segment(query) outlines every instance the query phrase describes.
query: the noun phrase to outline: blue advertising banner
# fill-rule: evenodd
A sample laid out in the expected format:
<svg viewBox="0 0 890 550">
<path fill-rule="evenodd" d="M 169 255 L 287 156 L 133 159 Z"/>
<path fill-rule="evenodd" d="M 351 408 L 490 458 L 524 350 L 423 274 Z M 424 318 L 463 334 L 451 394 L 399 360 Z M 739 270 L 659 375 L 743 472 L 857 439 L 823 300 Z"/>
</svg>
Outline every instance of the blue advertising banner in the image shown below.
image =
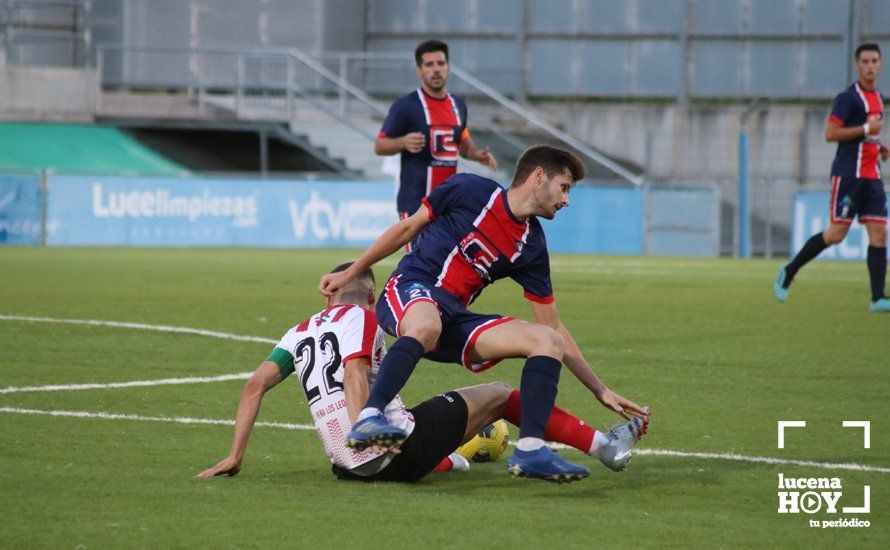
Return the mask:
<svg viewBox="0 0 890 550">
<path fill-rule="evenodd" d="M 365 247 L 397 220 L 393 184 L 389 182 L 299 181 L 107 177 L 53 175 L 50 182 L 47 241 L 50 245 L 315 247 Z M 643 189 L 577 188 L 570 195 L 571 207 L 561 211 L 553 221 L 543 220 L 550 249 L 555 252 L 638 254 L 643 252 Z"/>
<path fill-rule="evenodd" d="M 830 221 L 829 212 L 830 192 L 797 192 L 794 197 L 791 242 L 792 256 L 800 249 L 810 236 L 827 228 Z M 818 259 L 839 260 L 866 260 L 868 245 L 868 235 L 864 226 L 856 220 L 852 225 L 845 240 L 838 245 L 830 247 L 821 253 Z"/>
<path fill-rule="evenodd" d="M 648 204 L 646 224 L 646 252 L 653 255 L 664 256 L 684 256 L 715 257 L 719 255 L 719 199 L 715 189 L 648 188 Z"/>
<path fill-rule="evenodd" d="M 41 234 L 41 216 L 42 210 L 40 186 L 40 180 L 38 176 L 20 175 L 0 175 L 0 244 L 27 245 L 35 245 L 40 244 Z"/>
<path fill-rule="evenodd" d="M 53 223 L 46 242 L 51 245 L 181 246 L 319 247 L 367 245 L 397 220 L 392 183 L 351 182 L 151 178 L 64 176 L 52 176 L 47 218 Z"/>
<path fill-rule="evenodd" d="M 578 187 L 569 194 L 570 207 L 560 210 L 553 221 L 542 220 L 549 248 L 556 252 L 612 254 L 642 254 L 644 250 L 644 192 L 642 188 L 604 188 Z"/>
</svg>

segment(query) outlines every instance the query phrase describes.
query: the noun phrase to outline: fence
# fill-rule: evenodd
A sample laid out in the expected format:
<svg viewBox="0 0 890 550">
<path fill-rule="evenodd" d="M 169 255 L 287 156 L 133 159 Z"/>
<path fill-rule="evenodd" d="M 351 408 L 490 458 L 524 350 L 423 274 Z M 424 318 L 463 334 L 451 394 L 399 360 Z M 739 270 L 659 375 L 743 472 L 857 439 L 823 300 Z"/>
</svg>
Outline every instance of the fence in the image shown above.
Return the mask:
<svg viewBox="0 0 890 550">
<path fill-rule="evenodd" d="M 238 246 L 261 247 L 365 247 L 397 220 L 392 182 L 340 181 L 295 181 L 195 178 L 153 178 L 51 174 L 42 177 L 34 175 L 0 176 L 0 244 L 66 246 Z M 714 190 L 687 190 L 580 187 L 571 192 L 571 207 L 560 212 L 554 221 L 542 221 L 552 252 L 608 254 L 641 254 L 714 256 L 719 229 L 712 212 L 718 207 Z"/>
</svg>

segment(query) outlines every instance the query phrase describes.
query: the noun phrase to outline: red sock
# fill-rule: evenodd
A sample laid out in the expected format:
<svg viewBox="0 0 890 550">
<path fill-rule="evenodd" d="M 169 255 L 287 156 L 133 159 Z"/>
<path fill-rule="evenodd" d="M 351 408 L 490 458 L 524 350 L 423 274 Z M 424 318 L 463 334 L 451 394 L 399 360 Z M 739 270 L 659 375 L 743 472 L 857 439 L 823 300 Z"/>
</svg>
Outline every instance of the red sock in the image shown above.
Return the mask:
<svg viewBox="0 0 890 550">
<path fill-rule="evenodd" d="M 554 405 L 545 431 L 544 440 L 566 444 L 587 454 L 590 452 L 592 443 L 594 438 L 595 430 L 570 413 Z M 514 390 L 510 395 L 504 408 L 503 418 L 518 427 L 521 417 L 520 391 Z"/>
<path fill-rule="evenodd" d="M 433 470 L 433 472 L 439 472 L 450 471 L 453 467 L 453 462 L 449 455 L 443 459 Z"/>
</svg>

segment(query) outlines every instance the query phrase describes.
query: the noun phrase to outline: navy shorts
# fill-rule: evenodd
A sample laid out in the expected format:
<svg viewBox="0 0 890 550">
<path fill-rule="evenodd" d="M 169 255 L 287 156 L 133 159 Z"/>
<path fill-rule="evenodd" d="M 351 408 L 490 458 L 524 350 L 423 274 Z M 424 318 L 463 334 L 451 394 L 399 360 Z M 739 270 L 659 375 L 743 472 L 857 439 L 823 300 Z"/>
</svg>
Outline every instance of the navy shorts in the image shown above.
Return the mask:
<svg viewBox="0 0 890 550">
<path fill-rule="evenodd" d="M 442 324 L 442 332 L 435 348 L 424 356 L 428 359 L 439 362 L 460 364 L 475 372 L 483 371 L 497 364 L 499 359 L 476 364 L 470 360 L 470 354 L 477 339 L 484 331 L 514 319 L 510 317 L 494 314 L 477 314 L 469 311 L 457 297 L 449 292 L 426 282 L 413 279 L 405 279 L 404 275 L 396 273 L 387 283 L 377 303 L 376 312 L 378 322 L 385 332 L 396 337 L 401 336 L 400 323 L 406 311 L 415 304 L 422 302 L 430 302 L 438 308 Z"/>
<path fill-rule="evenodd" d="M 850 177 L 832 176 L 832 183 L 830 212 L 832 223 L 851 224 L 857 214 L 861 223 L 887 223 L 888 212 L 884 187 L 881 179 L 871 179 Z"/>
</svg>

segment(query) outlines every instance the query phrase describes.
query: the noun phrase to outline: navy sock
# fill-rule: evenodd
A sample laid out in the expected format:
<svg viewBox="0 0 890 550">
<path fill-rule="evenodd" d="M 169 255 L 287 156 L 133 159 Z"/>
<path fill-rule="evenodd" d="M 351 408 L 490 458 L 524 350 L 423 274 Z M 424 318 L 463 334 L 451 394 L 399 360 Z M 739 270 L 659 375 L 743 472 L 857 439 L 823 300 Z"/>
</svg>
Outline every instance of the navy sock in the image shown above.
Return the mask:
<svg viewBox="0 0 890 550">
<path fill-rule="evenodd" d="M 874 302 L 884 297 L 884 293 L 887 264 L 887 247 L 879 247 L 869 246 L 867 253 L 867 265 L 869 271 L 872 295 L 872 301 Z"/>
<path fill-rule="evenodd" d="M 425 352 L 423 345 L 417 339 L 407 336 L 402 336 L 395 341 L 384 358 L 366 404 L 365 407 L 373 407 L 383 411 L 386 405 L 393 399 L 408 381 L 417 363 Z"/>
<path fill-rule="evenodd" d="M 789 264 L 785 267 L 787 275 L 785 281 L 784 288 L 788 288 L 797 272 L 801 268 L 807 263 L 815 258 L 828 247 L 824 240 L 822 232 L 814 235 L 808 240 Z"/>
<path fill-rule="evenodd" d="M 520 423 L 520 438 L 533 437 L 543 439 L 548 421 L 557 395 L 561 364 L 559 360 L 545 356 L 528 357 L 522 372 L 520 388 L 520 401 L 522 413 Z"/>
</svg>

